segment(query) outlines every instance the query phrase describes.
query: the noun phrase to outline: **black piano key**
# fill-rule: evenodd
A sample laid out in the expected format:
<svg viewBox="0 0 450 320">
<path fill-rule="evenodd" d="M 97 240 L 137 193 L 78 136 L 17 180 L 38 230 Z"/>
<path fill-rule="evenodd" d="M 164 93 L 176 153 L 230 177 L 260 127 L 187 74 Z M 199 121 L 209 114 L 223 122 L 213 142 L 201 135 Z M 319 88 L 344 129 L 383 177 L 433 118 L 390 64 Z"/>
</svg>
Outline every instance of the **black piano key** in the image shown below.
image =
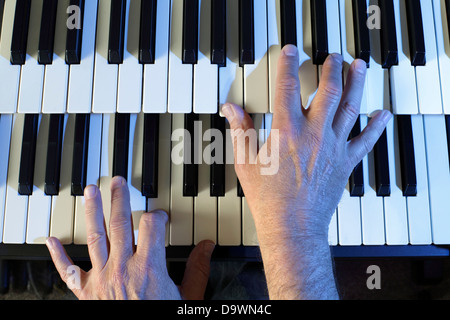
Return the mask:
<svg viewBox="0 0 450 320">
<path fill-rule="evenodd" d="M 44 190 L 45 194 L 51 196 L 55 196 L 59 194 L 60 180 L 61 156 L 63 139 L 64 125 L 64 114 L 52 114 L 50 117 L 49 132 L 47 150 L 47 159 L 46 164 L 45 183 Z"/>
<path fill-rule="evenodd" d="M 255 54 L 254 31 L 254 0 L 239 0 L 239 59 L 241 67 L 247 64 L 254 64 L 255 60 Z"/>
<path fill-rule="evenodd" d="M 385 130 L 376 144 L 373 150 L 374 150 L 375 175 L 377 196 L 383 197 L 390 196 L 390 190 L 391 192 L 390 183 L 390 175 L 388 155 L 387 136 L 386 130 Z"/>
<path fill-rule="evenodd" d="M 198 147 L 196 142 L 194 138 L 195 136 L 195 122 L 200 120 L 197 114 L 190 113 L 185 115 L 185 129 L 190 135 L 191 141 L 185 137 L 185 147 L 184 145 L 185 155 L 183 173 L 183 196 L 188 197 L 196 197 L 198 194 L 198 165 L 195 160 L 196 159 L 195 155 Z M 190 150 L 190 157 L 187 156 Z"/>
<path fill-rule="evenodd" d="M 450 0 L 446 0 L 445 5 L 446 3 L 446 8 L 447 20 L 449 36 L 450 38 Z"/>
<path fill-rule="evenodd" d="M 142 195 L 148 198 L 158 198 L 158 159 L 159 137 L 159 122 L 160 116 L 157 114 L 146 114 L 144 117 L 143 156 L 142 190 Z"/>
<path fill-rule="evenodd" d="M 108 60 L 109 64 L 123 64 L 124 46 L 125 29 L 126 15 L 126 0 L 111 0 L 110 23 L 109 33 L 108 54 Z"/>
<path fill-rule="evenodd" d="M 11 42 L 11 64 L 16 65 L 21 65 L 25 64 L 27 47 L 27 43 L 29 24 L 31 4 L 31 0 L 17 0 L 15 11 L 13 30 Z"/>
<path fill-rule="evenodd" d="M 446 115 L 445 118 L 446 125 L 447 141 L 448 149 L 449 161 L 450 159 L 450 115 Z M 449 164 L 450 166 L 450 163 Z"/>
<path fill-rule="evenodd" d="M 83 196 L 86 185 L 87 173 L 87 167 L 89 144 L 90 115 L 86 114 L 77 114 L 75 121 L 74 141 L 73 152 L 72 172 L 71 181 L 71 194 L 74 196 Z"/>
<path fill-rule="evenodd" d="M 212 0 L 211 5 L 211 58 L 211 63 L 223 67 L 226 65 L 226 0 Z"/>
<path fill-rule="evenodd" d="M 1 40 L 2 28 L 3 16 L 4 8 L 4 4 L 5 0 L 0 0 L 0 42 Z"/>
<path fill-rule="evenodd" d="M 408 31 L 409 42 L 410 50 L 410 57 L 412 66 L 424 66 L 426 63 L 426 55 L 424 37 L 423 27 L 423 23 L 420 0 L 409 0 L 405 2 L 407 19 Z"/>
<path fill-rule="evenodd" d="M 280 0 L 281 30 L 281 41 L 282 47 L 289 44 L 297 46 L 297 33 L 296 10 L 296 4 L 295 0 Z"/>
<path fill-rule="evenodd" d="M 403 196 L 409 197 L 417 195 L 417 181 L 415 159 L 414 146 L 414 142 L 412 129 L 411 116 L 409 115 L 398 115 L 397 118 L 400 161 L 401 171 L 402 184 Z"/>
<path fill-rule="evenodd" d="M 219 150 L 214 149 L 212 155 L 212 156 L 216 158 L 217 162 L 212 163 L 210 169 L 210 193 L 211 197 L 221 197 L 225 196 L 225 160 L 226 162 L 225 153 L 225 144 L 223 144 L 222 153 L 222 157 L 218 157 L 220 156 L 215 153 Z M 215 129 L 220 131 L 222 137 L 226 137 L 226 119 L 222 117 L 218 114 L 213 114 L 215 115 L 211 115 L 211 129 Z M 213 139 L 210 143 L 214 143 Z"/>
<path fill-rule="evenodd" d="M 243 198 L 241 197 L 245 197 L 245 195 L 240 182 L 238 178 L 237 180 L 237 196 Z"/>
<path fill-rule="evenodd" d="M 367 26 L 367 5 L 366 0 L 353 0 L 352 3 L 353 13 L 354 27 L 355 49 L 356 57 L 365 61 L 369 66 L 371 53 L 370 43 L 369 30 Z"/>
<path fill-rule="evenodd" d="M 53 59 L 55 32 L 56 15 L 57 11 L 58 1 L 56 0 L 44 0 L 43 4 L 42 15 L 40 30 L 40 36 L 38 48 L 38 60 L 39 64 L 52 64 Z"/>
<path fill-rule="evenodd" d="M 113 156 L 113 166 L 112 177 L 120 176 L 127 180 L 128 178 L 128 164 L 129 142 L 130 118 L 130 114 L 116 114 L 115 121 L 114 147 Z"/>
<path fill-rule="evenodd" d="M 141 5 L 140 37 L 139 52 L 139 62 L 142 64 L 154 64 L 155 58 L 155 41 L 156 37 L 157 1 L 155 0 L 142 0 Z"/>
<path fill-rule="evenodd" d="M 362 160 L 354 169 L 349 179 L 350 192 L 350 196 L 355 197 L 360 197 L 364 196 L 364 183 L 363 164 Z M 360 117 L 359 116 L 349 136 L 349 140 L 350 140 L 360 135 L 361 129 Z"/>
<path fill-rule="evenodd" d="M 68 28 L 67 31 L 65 58 L 66 64 L 70 65 L 75 64 L 80 64 L 81 62 L 82 42 L 83 28 L 84 12 L 84 8 L 85 0 L 70 0 L 70 5 L 77 6 L 79 7 L 80 17 L 79 16 L 80 21 L 79 28 Z"/>
<path fill-rule="evenodd" d="M 25 117 L 23 134 L 22 145 L 21 157 L 19 170 L 18 193 L 21 195 L 32 195 L 33 189 L 34 169 L 36 149 L 36 144 L 38 129 L 39 119 L 39 115 L 35 114 L 26 114 Z"/>
<path fill-rule="evenodd" d="M 393 0 L 379 0 L 379 5 L 381 12 L 381 43 L 382 63 L 382 67 L 387 69 L 394 65 L 398 65 L 398 51 L 396 31 L 395 13 L 394 10 Z"/>
<path fill-rule="evenodd" d="M 182 62 L 185 64 L 197 64 L 198 58 L 199 38 L 199 0 L 184 0 L 183 15 L 183 27 L 182 50 Z"/>
<path fill-rule="evenodd" d="M 313 64 L 318 65 L 323 65 L 328 55 L 328 40 L 326 10 L 326 0 L 311 0 L 311 11 L 312 33 Z"/>
</svg>

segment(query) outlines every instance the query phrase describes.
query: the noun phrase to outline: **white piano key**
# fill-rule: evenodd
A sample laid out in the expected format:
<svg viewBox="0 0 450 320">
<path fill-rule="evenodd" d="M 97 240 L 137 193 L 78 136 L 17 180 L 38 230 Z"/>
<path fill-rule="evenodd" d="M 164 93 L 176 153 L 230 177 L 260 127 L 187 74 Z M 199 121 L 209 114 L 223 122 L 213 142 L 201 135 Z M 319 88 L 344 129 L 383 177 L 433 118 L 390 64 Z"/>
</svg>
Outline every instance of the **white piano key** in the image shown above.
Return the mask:
<svg viewBox="0 0 450 320">
<path fill-rule="evenodd" d="M 228 102 L 233 103 L 239 106 L 243 106 L 243 68 L 240 67 L 239 62 L 239 27 L 236 22 L 238 18 L 239 12 L 238 0 L 228 0 L 226 4 L 227 6 L 227 28 L 226 32 L 227 36 L 227 57 L 226 66 L 219 68 L 219 100 L 220 106 Z"/>
<path fill-rule="evenodd" d="M 383 198 L 377 196 L 376 191 L 375 174 L 374 155 L 371 151 L 363 160 L 364 196 L 360 198 L 361 200 L 361 217 L 362 235 L 363 245 L 385 245 L 385 230 L 384 207 Z M 368 121 L 367 116 L 361 116 L 361 123 L 362 129 L 367 126 Z"/>
<path fill-rule="evenodd" d="M 267 36 L 267 11 L 266 0 L 260 0 L 254 7 L 254 35 L 255 63 L 252 65 L 244 65 L 244 108 L 249 113 L 265 113 L 269 112 L 269 86 L 268 61 L 268 57 L 267 53 L 268 49 Z"/>
<path fill-rule="evenodd" d="M 37 0 L 31 2 L 27 49 L 26 59 L 25 63 L 22 67 L 20 81 L 18 104 L 18 113 L 41 113 L 42 92 L 43 90 L 44 66 L 38 63 L 38 56 L 39 34 L 42 12 L 43 0 Z"/>
<path fill-rule="evenodd" d="M 402 30 L 407 30 L 407 22 L 404 2 L 402 2 L 402 11 L 401 8 L 401 0 L 393 0 L 395 15 L 395 20 L 399 62 L 397 66 L 392 66 L 390 70 L 391 86 L 391 93 L 392 105 L 394 114 L 417 114 L 419 111 L 417 99 L 416 76 L 414 68 L 411 66 L 411 62 L 408 57 L 409 55 L 409 46 L 407 33 L 402 33 Z"/>
<path fill-rule="evenodd" d="M 170 201 L 170 245 L 192 245 L 193 241 L 193 214 L 194 202 L 193 197 L 183 197 L 183 164 L 174 163 L 175 158 L 183 156 L 182 149 L 184 141 L 184 131 L 178 131 L 180 130 L 184 130 L 184 115 L 180 114 L 174 114 L 172 117 L 172 129 L 173 133 L 172 140 L 172 151 L 171 155 L 172 159 L 171 168 L 171 183 L 170 190 L 171 194 Z"/>
<path fill-rule="evenodd" d="M 140 17 L 141 0 L 135 0 L 133 1 L 129 0 L 127 3 L 127 8 L 125 34 L 124 45 L 124 55 L 123 64 L 119 65 L 119 70 L 117 111 L 121 113 L 139 113 L 142 109 L 142 80 L 143 68 L 139 61 L 139 29 L 140 25 L 138 17 Z"/>
<path fill-rule="evenodd" d="M 420 115 L 411 116 L 414 144 L 414 150 L 416 167 L 417 189 L 417 195 L 414 197 L 407 197 L 408 224 L 409 226 L 409 239 L 411 244 L 416 245 L 424 245 L 431 244 L 431 226 L 428 187 L 427 158 L 425 144 L 423 117 Z"/>
<path fill-rule="evenodd" d="M 130 200 L 132 216 L 135 244 L 137 244 L 139 223 L 141 215 L 146 212 L 146 198 L 142 194 L 142 174 L 143 142 L 143 137 L 144 117 L 142 113 L 138 115 L 136 114 L 130 114 L 129 154 L 128 155 L 128 177 L 127 182 L 130 195 Z"/>
<path fill-rule="evenodd" d="M 110 210 L 110 202 L 109 181 L 106 189 L 102 187 L 103 177 L 104 161 L 108 164 L 109 159 L 112 159 L 112 154 L 113 150 L 112 146 L 114 134 L 114 121 L 110 121 L 114 117 L 111 115 L 96 115 L 90 114 L 89 139 L 89 144 L 86 185 L 95 185 L 100 186 L 100 190 L 102 195 L 103 210 L 105 218 L 107 229 L 109 225 L 109 220 L 106 220 L 109 216 Z M 75 198 L 74 240 L 74 244 L 86 244 L 87 238 L 85 219 L 85 201 L 84 196 Z M 112 133 L 111 141 L 107 140 L 110 136 L 110 129 Z M 100 179 L 100 168 L 102 176 Z M 112 122 L 112 129 L 109 128 Z"/>
<path fill-rule="evenodd" d="M 199 41 L 198 62 L 194 67 L 194 84 L 193 109 L 196 114 L 212 114 L 217 113 L 218 109 L 217 98 L 218 100 L 218 65 L 212 64 L 210 58 L 211 52 L 211 1 L 205 0 L 200 0 L 199 5 Z"/>
<path fill-rule="evenodd" d="M 203 149 L 202 147 L 204 157 L 202 161 L 198 166 L 198 196 L 194 198 L 194 244 L 197 244 L 201 241 L 206 240 L 210 240 L 216 243 L 217 241 L 217 197 L 210 197 L 210 165 L 205 162 L 205 157 L 211 156 L 211 150 L 206 147 L 212 142 L 208 141 L 203 141 Z M 200 120 L 202 124 L 202 137 L 206 131 L 210 129 L 210 115 L 200 115 Z M 201 144 L 202 140 L 200 136 L 196 142 Z M 204 140 L 208 140 L 207 135 Z"/>
<path fill-rule="evenodd" d="M 171 171 L 171 148 L 172 118 L 170 114 L 160 115 L 159 130 L 158 169 L 158 198 L 152 198 L 147 200 L 147 210 L 150 212 L 154 210 L 163 209 L 170 217 L 170 199 L 171 177 L 170 179 Z M 170 245 L 169 244 L 170 227 L 169 229 L 170 222 L 166 226 L 166 246 Z"/>
<path fill-rule="evenodd" d="M 450 216 L 448 208 L 450 207 L 450 199 L 448 195 L 448 190 L 450 190 L 450 177 L 449 162 L 445 121 L 444 116 L 434 115 L 424 115 L 425 139 L 427 159 L 430 207 L 433 244 L 446 244 L 450 243 L 450 233 L 447 231 L 450 224 Z"/>
<path fill-rule="evenodd" d="M 280 1 L 272 0 L 267 0 L 267 7 L 268 39 L 268 53 L 269 57 L 268 61 L 269 67 L 269 105 L 270 113 L 274 111 L 275 94 L 277 74 L 277 67 L 279 56 L 280 56 L 282 43 L 281 42 L 281 16 Z"/>
<path fill-rule="evenodd" d="M 439 75 L 439 71 L 437 53 L 433 11 L 432 2 L 429 0 L 420 0 L 423 22 L 424 35 L 426 54 L 426 66 L 416 66 L 416 73 L 419 109 L 421 114 L 442 114 L 443 112 L 441 96 L 441 91 Z"/>
<path fill-rule="evenodd" d="M 218 244 L 224 246 L 241 245 L 241 212 L 242 200 L 237 193 L 237 178 L 234 166 L 234 163 L 226 163 L 225 168 L 225 197 L 218 197 Z M 225 153 L 233 153 L 233 149 L 232 145 L 228 145 Z M 229 131 L 226 133 L 230 142 L 231 142 L 231 136 Z M 227 122 L 226 129 L 229 130 L 229 124 Z"/>
<path fill-rule="evenodd" d="M 353 19 L 352 0 L 339 0 L 340 16 L 341 28 L 341 38 L 342 54 L 344 62 L 343 64 L 344 84 L 345 84 L 349 69 L 355 58 L 354 30 Z M 366 74 L 366 78 L 364 90 L 362 99 L 361 103 L 360 112 L 362 115 L 367 114 L 367 95 L 369 83 L 369 76 L 370 75 Z"/>
<path fill-rule="evenodd" d="M 448 89 L 450 86 L 450 69 L 450 36 L 448 32 L 448 18 L 446 12 L 446 5 L 444 0 L 433 0 L 433 4 L 436 36 L 437 50 L 438 61 L 439 65 L 441 90 L 442 96 L 443 110 L 445 114 L 450 114 L 450 92 Z"/>
<path fill-rule="evenodd" d="M 337 53 L 341 54 L 341 40 L 340 36 L 341 34 L 339 2 L 334 0 L 326 0 L 327 18 L 328 47 L 330 53 Z"/>
<path fill-rule="evenodd" d="M 71 182 L 73 159 L 74 136 L 75 124 L 75 115 L 66 115 L 65 120 L 62 152 L 60 180 L 60 188 L 58 196 L 52 196 L 52 201 L 50 225 L 50 236 L 58 238 L 62 244 L 71 244 L 73 240 L 74 217 L 75 199 L 71 194 Z"/>
<path fill-rule="evenodd" d="M 157 8 L 156 34 L 155 45 L 155 63 L 144 65 L 143 96 L 143 109 L 144 113 L 163 113 L 167 112 L 168 79 L 169 41 L 170 19 L 170 11 L 171 5 L 170 1 L 159 1 Z"/>
<path fill-rule="evenodd" d="M 389 245 L 405 245 L 409 243 L 408 226 L 406 204 L 406 199 L 403 195 L 401 187 L 401 176 L 400 159 L 398 138 L 396 121 L 390 121 L 387 126 L 386 130 L 387 134 L 389 169 L 390 177 L 391 193 L 389 197 L 384 197 L 385 218 L 386 242 Z"/>
<path fill-rule="evenodd" d="M 169 113 L 189 113 L 192 111 L 193 67 L 191 64 L 182 64 L 182 46 L 183 24 L 183 4 L 184 0 L 172 0 L 171 7 L 170 47 L 169 62 L 169 76 L 168 99 L 168 109 Z"/>
<path fill-rule="evenodd" d="M 108 63 L 108 48 L 110 21 L 111 1 L 107 0 L 99 0 L 98 10 L 97 29 L 96 44 L 93 89 L 93 94 L 92 111 L 95 113 L 112 113 L 116 112 L 117 96 L 117 91 L 118 65 Z"/>
<path fill-rule="evenodd" d="M 350 245 L 362 245 L 361 226 L 360 197 L 350 197 L 349 186 L 348 183 L 342 195 L 340 203 L 338 205 L 338 215 L 337 219 L 338 223 L 338 233 L 339 245 L 345 246 Z"/>
<path fill-rule="evenodd" d="M 47 196 L 44 192 L 46 169 L 46 164 L 48 140 L 50 117 L 49 115 L 42 115 L 40 121 L 36 145 L 35 166 L 33 184 L 33 194 L 29 196 L 28 207 L 28 217 L 26 233 L 26 243 L 31 244 L 44 244 L 49 234 L 49 230 L 51 206 L 51 196 Z"/>
<path fill-rule="evenodd" d="M 17 109 L 20 74 L 21 67 L 17 65 L 11 65 L 10 60 L 11 43 L 15 14 L 16 0 L 10 0 L 5 2 L 3 15 L 1 32 L 0 51 L 0 98 L 0 113 L 15 113 Z"/>
<path fill-rule="evenodd" d="M 335 246 L 338 244 L 338 240 L 337 221 L 337 214 L 338 216 L 337 209 L 336 209 L 332 216 L 329 227 L 328 234 L 328 241 L 330 246 Z"/>
<path fill-rule="evenodd" d="M 13 117 L 10 115 L 0 115 L 0 135 L 2 138 L 0 141 L 0 208 L 2 208 L 0 211 L 0 244 L 3 237 L 3 229 L 4 211 L 6 200 L 7 180 L 9 160 L 11 138 L 12 120 Z"/>
<path fill-rule="evenodd" d="M 45 65 L 45 72 L 42 105 L 42 113 L 65 113 L 66 109 L 67 97 L 69 68 L 65 61 L 65 50 L 67 34 L 67 29 L 66 25 L 67 21 L 67 8 L 70 4 L 69 0 L 62 0 L 58 2 L 57 17 L 55 27 L 55 34 L 53 60 L 52 64 Z"/>
<path fill-rule="evenodd" d="M 97 15 L 98 1 L 94 0 L 85 2 L 83 29 L 82 43 L 81 62 L 79 65 L 70 65 L 67 110 L 70 113 L 90 113 L 92 109 L 92 95 L 94 68 L 94 63 L 95 41 Z"/>
<path fill-rule="evenodd" d="M 19 167 L 21 155 L 24 121 L 25 117 L 23 114 L 15 114 L 13 120 L 13 124 L 11 138 L 11 144 L 9 158 L 9 164 L 18 164 L 16 165 L 9 165 L 8 170 L 7 186 L 3 230 L 3 243 L 9 243 L 21 244 L 25 243 L 26 225 L 28 206 L 28 196 L 20 196 L 18 193 L 18 187 Z"/>
</svg>

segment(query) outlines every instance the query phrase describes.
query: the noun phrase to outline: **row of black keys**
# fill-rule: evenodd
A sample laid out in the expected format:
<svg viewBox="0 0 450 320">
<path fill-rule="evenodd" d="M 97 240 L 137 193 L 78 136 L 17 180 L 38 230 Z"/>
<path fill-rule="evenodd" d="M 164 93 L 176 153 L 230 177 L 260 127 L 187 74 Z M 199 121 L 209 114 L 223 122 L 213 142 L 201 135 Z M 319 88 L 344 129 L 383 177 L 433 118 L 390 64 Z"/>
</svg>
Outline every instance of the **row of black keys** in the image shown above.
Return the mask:
<svg viewBox="0 0 450 320">
<path fill-rule="evenodd" d="M 415 161 L 414 140 L 411 120 L 411 116 L 407 115 L 396 115 L 398 135 L 399 153 L 403 196 L 409 197 L 417 195 L 417 182 Z M 377 195 L 383 197 L 390 196 L 391 191 L 391 187 L 389 167 L 387 139 L 386 129 L 373 149 L 375 176 L 376 191 Z M 363 162 L 361 162 L 353 171 L 349 179 L 350 193 L 351 196 L 364 196 Z M 446 124 L 448 150 L 450 159 L 450 116 L 445 116 Z M 360 119 L 358 119 L 349 137 L 351 139 L 359 135 L 361 131 Z"/>
<path fill-rule="evenodd" d="M 139 55 L 140 64 L 152 64 L 155 60 L 155 52 L 157 0 L 142 0 L 141 5 Z M 255 64 L 254 0 L 239 0 L 239 49 L 240 65 Z M 198 57 L 199 0 L 184 0 L 182 58 L 184 64 L 196 64 Z M 398 53 L 393 1 L 389 0 L 379 0 L 382 21 L 381 34 L 382 66 L 387 69 L 398 63 Z M 420 0 L 407 0 L 406 4 L 408 31 L 412 66 L 426 65 L 426 56 Z M 211 63 L 221 66 L 226 65 L 226 0 L 211 0 Z M 123 63 L 126 13 L 126 0 L 111 0 L 111 13 L 108 54 L 109 64 L 119 64 Z M 328 54 L 327 13 L 325 0 L 311 0 L 313 63 L 318 65 L 323 64 Z M 25 64 L 31 0 L 17 0 L 11 48 L 11 64 Z M 38 54 L 38 61 L 42 64 L 51 64 L 53 59 L 53 50 L 58 0 L 44 0 L 42 15 Z M 369 63 L 371 54 L 366 0 L 352 0 L 354 24 L 356 58 L 362 59 Z M 295 0 L 279 0 L 281 12 L 281 46 L 288 44 L 297 45 L 296 10 Z M 66 52 L 66 64 L 79 64 L 81 60 L 82 34 L 83 27 L 79 29 L 67 29 Z M 70 4 L 80 7 L 82 26 L 84 13 L 84 0 L 70 0 Z M 446 0 L 447 15 L 450 19 L 450 0 Z M 0 8 L 3 12 L 4 0 L 0 0 Z"/>
<path fill-rule="evenodd" d="M 142 195 L 148 198 L 158 198 L 158 166 L 159 132 L 159 114 L 146 114 L 144 118 L 143 149 Z M 85 114 L 77 114 L 75 122 L 73 160 L 71 184 L 71 191 L 73 196 L 82 196 L 86 185 L 87 164 L 89 151 L 89 128 L 90 116 Z M 59 195 L 61 162 L 64 127 L 64 115 L 50 115 L 50 117 L 44 192 L 48 195 Z M 39 116 L 27 114 L 25 117 L 19 173 L 19 182 L 18 192 L 22 195 L 32 195 Z M 114 146 L 112 176 L 122 176 L 127 180 L 130 121 L 130 114 L 116 114 L 114 137 Z M 198 165 L 192 161 L 188 161 L 192 164 L 184 164 L 183 187 L 184 196 L 198 196 Z M 225 164 L 211 164 L 211 196 L 219 197 L 225 195 Z M 225 135 L 225 119 L 217 115 L 211 115 L 212 127 L 219 130 Z M 185 117 L 185 127 L 194 138 L 194 122 L 198 120 L 198 115 L 188 114 Z M 196 145 L 190 143 L 192 150 L 191 155 L 195 155 Z M 243 196 L 242 188 L 238 187 L 238 195 Z"/>
</svg>

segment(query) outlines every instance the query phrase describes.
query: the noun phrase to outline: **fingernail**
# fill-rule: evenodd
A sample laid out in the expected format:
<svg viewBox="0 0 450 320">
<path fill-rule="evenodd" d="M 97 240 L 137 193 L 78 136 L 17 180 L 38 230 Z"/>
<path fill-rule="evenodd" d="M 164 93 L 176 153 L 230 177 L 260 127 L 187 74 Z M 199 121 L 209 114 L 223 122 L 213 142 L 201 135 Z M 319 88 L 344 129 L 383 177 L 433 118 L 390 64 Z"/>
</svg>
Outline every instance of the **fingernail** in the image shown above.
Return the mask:
<svg viewBox="0 0 450 320">
<path fill-rule="evenodd" d="M 85 199 L 89 200 L 95 198 L 97 193 L 97 188 L 95 186 L 91 185 L 86 187 L 84 193 Z"/>
<path fill-rule="evenodd" d="M 296 46 L 292 45 L 286 45 L 282 50 L 285 55 L 288 56 L 294 57 L 297 56 L 298 52 L 298 50 Z"/>
<path fill-rule="evenodd" d="M 222 114 L 230 121 L 234 118 L 234 113 L 233 109 L 231 105 L 227 103 L 228 104 L 224 104 L 221 109 Z"/>
<path fill-rule="evenodd" d="M 116 177 L 115 176 L 111 182 L 111 189 L 113 189 L 125 186 L 126 185 L 126 181 L 123 177 L 117 176 Z"/>
<path fill-rule="evenodd" d="M 54 246 L 55 248 L 54 244 L 53 239 L 50 237 L 49 236 L 46 240 L 46 245 L 51 252 L 54 252 Z"/>
<path fill-rule="evenodd" d="M 206 242 L 204 246 L 205 250 L 208 255 L 211 255 L 215 248 L 215 243 L 213 242 L 208 242 L 210 241 Z"/>
<path fill-rule="evenodd" d="M 392 119 L 393 115 L 390 111 L 386 110 L 384 110 L 383 113 L 382 117 L 385 122 L 386 123 L 387 123 Z"/>
</svg>

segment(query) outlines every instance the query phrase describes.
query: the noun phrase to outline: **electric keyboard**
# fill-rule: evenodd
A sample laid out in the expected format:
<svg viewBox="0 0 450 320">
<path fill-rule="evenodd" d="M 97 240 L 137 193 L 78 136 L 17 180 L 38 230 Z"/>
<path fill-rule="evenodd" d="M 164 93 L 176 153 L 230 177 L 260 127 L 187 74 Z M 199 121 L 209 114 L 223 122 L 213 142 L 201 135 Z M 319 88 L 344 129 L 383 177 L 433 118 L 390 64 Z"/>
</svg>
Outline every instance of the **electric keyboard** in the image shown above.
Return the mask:
<svg viewBox="0 0 450 320">
<path fill-rule="evenodd" d="M 218 245 L 217 254 L 224 258 L 259 258 L 257 237 L 252 217 L 232 164 L 179 164 L 171 161 L 172 152 L 183 143 L 172 136 L 180 128 L 193 133 L 195 121 L 202 121 L 201 135 L 211 128 L 225 132 L 227 124 L 217 111 L 224 102 L 232 102 L 242 106 L 253 116 L 260 146 L 268 139 L 271 129 L 277 61 L 284 44 L 296 44 L 300 53 L 299 69 L 303 106 L 308 107 L 318 87 L 325 58 L 335 51 L 344 57 L 344 82 L 350 65 L 355 58 L 365 59 L 368 68 L 360 116 L 350 137 L 361 133 L 375 109 L 389 109 L 396 115 L 373 150 L 354 170 L 330 224 L 329 241 L 335 256 L 368 255 L 401 256 L 448 255 L 450 240 L 450 160 L 450 73 L 449 0 L 88 0 L 0 0 L 0 218 L 0 257 L 49 257 L 43 245 L 47 236 L 57 236 L 76 258 L 87 258 L 83 189 L 88 184 L 97 184 L 102 192 L 106 226 L 109 222 L 110 181 L 114 175 L 124 176 L 128 182 L 135 227 L 143 212 L 159 208 L 171 213 L 166 235 L 168 258 L 185 258 L 192 246 L 204 239 L 214 240 Z M 204 148 L 212 141 L 203 141 Z"/>
</svg>

